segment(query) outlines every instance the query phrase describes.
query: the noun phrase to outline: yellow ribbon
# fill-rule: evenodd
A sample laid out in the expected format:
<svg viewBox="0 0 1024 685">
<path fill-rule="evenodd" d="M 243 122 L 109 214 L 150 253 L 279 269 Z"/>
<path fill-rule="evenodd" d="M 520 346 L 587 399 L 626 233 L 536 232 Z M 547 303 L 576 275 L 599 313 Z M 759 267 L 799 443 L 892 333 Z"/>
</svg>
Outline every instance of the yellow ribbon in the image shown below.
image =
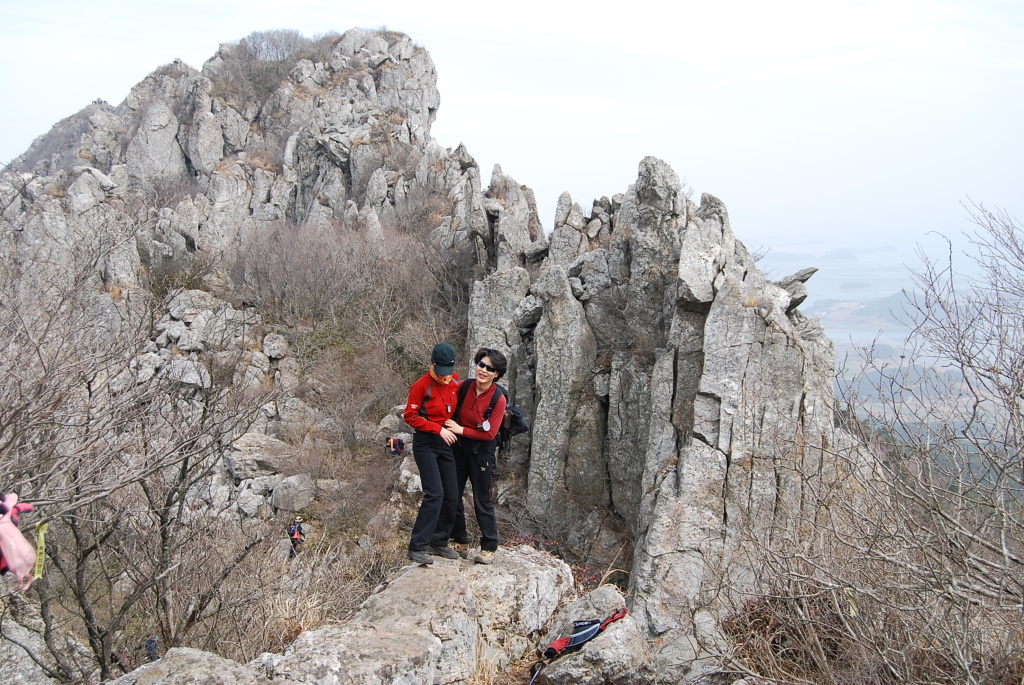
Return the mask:
<svg viewBox="0 0 1024 685">
<path fill-rule="evenodd" d="M 45 557 L 45 535 L 48 527 L 48 523 L 36 524 L 36 559 L 33 572 L 33 580 L 37 580 L 42 576 Z"/>
<path fill-rule="evenodd" d="M 852 587 L 847 586 L 843 588 L 846 595 L 847 595 L 849 602 L 849 613 L 851 617 L 856 617 L 858 613 L 857 601 Z"/>
</svg>

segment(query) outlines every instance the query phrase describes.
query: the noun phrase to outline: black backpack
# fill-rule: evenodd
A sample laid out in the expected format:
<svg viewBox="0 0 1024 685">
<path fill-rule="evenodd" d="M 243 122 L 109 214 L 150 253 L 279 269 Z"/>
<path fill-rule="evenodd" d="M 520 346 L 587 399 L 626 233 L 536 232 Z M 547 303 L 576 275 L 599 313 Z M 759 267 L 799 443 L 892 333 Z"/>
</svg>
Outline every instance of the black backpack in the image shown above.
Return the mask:
<svg viewBox="0 0 1024 685">
<path fill-rule="evenodd" d="M 493 393 L 488 407 L 483 418 L 488 421 L 498 400 L 499 393 L 506 398 L 506 407 L 504 416 L 496 438 L 498 448 L 502 450 L 507 448 L 512 437 L 527 431 L 530 429 L 523 413 L 519 408 L 512 405 L 509 400 L 507 390 L 502 386 L 495 383 L 497 391 Z M 460 385 L 458 392 L 458 398 L 455 412 L 452 416 L 458 416 L 470 386 L 474 381 L 468 379 Z"/>
</svg>

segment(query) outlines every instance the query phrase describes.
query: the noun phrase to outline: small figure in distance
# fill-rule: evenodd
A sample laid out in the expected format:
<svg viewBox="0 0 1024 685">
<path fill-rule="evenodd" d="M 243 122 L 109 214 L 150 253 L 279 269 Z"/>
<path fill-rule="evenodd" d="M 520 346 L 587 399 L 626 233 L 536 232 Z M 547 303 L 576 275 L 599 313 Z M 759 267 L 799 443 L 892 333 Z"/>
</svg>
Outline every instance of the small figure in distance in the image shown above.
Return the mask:
<svg viewBox="0 0 1024 685">
<path fill-rule="evenodd" d="M 159 659 L 159 641 L 155 634 L 150 633 L 146 638 L 144 642 L 144 648 L 146 653 L 147 659 L 151 662 L 155 661 Z"/>
<path fill-rule="evenodd" d="M 304 540 L 304 532 L 301 524 L 305 521 L 302 516 L 296 516 L 292 523 L 288 529 L 288 533 L 291 544 L 291 548 L 289 558 L 293 558 L 297 555 L 298 547 Z"/>
<path fill-rule="evenodd" d="M 389 437 L 386 441 L 386 446 L 390 452 L 390 456 L 395 457 L 400 457 L 405 447 L 404 439 L 393 437 Z"/>
</svg>

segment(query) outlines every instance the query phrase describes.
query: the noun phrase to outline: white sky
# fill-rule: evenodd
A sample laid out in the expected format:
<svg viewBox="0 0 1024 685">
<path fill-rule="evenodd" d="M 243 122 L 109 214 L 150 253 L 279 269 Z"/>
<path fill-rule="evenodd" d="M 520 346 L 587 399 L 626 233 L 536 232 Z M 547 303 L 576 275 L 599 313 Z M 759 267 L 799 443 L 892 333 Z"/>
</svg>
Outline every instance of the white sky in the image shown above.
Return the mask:
<svg viewBox="0 0 1024 685">
<path fill-rule="evenodd" d="M 567 189 L 586 211 L 594 198 L 625 191 L 645 154 L 664 158 L 698 193 L 711 192 L 727 204 L 735 233 L 751 248 L 771 248 L 761 265 L 776 278 L 810 265 L 823 268 L 809 284 L 813 296 L 864 299 L 890 294 L 910 284 L 902 264 L 915 264 L 914 245 L 939 250 L 932 231 L 953 236 L 970 227 L 963 204 L 971 199 L 1024 218 L 1024 87 L 1024 5 L 1017 0 L 693 0 L 570 3 L 557 0 L 504 3 L 459 2 L 264 0 L 174 1 L 0 0 L 0 161 L 8 161 L 27 149 L 33 138 L 98 97 L 117 105 L 150 71 L 177 58 L 199 69 L 222 42 L 236 41 L 253 31 L 289 27 L 307 35 L 383 26 L 404 32 L 429 50 L 438 69 L 441 106 L 432 134 L 444 146 L 466 145 L 482 167 L 485 185 L 493 165 L 536 191 L 542 221 L 550 230 L 557 196 Z"/>
</svg>

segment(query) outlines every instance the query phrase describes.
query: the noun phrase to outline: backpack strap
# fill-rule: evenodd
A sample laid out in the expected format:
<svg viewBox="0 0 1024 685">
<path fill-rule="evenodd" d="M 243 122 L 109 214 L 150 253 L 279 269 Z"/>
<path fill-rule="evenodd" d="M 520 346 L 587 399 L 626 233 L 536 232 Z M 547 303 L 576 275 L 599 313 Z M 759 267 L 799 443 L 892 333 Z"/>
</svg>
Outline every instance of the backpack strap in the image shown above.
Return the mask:
<svg viewBox="0 0 1024 685">
<path fill-rule="evenodd" d="M 428 387 L 421 402 L 418 413 L 420 417 L 427 418 L 425 406 L 431 395 L 433 386 L 433 379 L 428 386 Z"/>
<path fill-rule="evenodd" d="M 496 390 L 492 396 L 489 406 L 484 416 L 485 420 L 488 420 L 496 405 L 500 394 L 506 398 L 506 405 L 509 405 L 507 392 L 504 387 L 496 383 L 494 383 Z"/>
<path fill-rule="evenodd" d="M 467 379 L 461 383 L 458 389 L 456 409 L 453 414 L 453 418 L 460 416 L 461 407 L 468 393 L 470 385 L 476 381 L 469 379 Z"/>
<path fill-rule="evenodd" d="M 485 421 L 489 419 L 496 405 L 500 395 L 504 395 L 508 404 L 507 393 L 504 387 L 494 382 L 495 391 L 492 395 L 489 405 L 483 417 Z M 475 382 L 467 378 L 458 389 L 458 397 L 456 409 L 453 415 L 455 417 L 460 417 L 460 413 L 461 407 L 468 393 L 470 386 Z"/>
</svg>

